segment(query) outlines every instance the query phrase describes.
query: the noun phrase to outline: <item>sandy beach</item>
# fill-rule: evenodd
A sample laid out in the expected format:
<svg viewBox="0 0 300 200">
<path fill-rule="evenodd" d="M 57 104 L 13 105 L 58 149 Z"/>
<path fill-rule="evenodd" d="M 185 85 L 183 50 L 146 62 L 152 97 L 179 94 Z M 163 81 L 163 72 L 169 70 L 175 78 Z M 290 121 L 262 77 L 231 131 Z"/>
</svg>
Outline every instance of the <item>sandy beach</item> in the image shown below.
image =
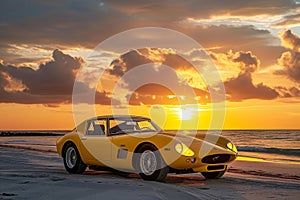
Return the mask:
<svg viewBox="0 0 300 200">
<path fill-rule="evenodd" d="M 300 195 L 300 172 L 298 164 L 265 162 L 254 159 L 244 158 L 240 158 L 231 165 L 228 171 L 223 178 L 216 180 L 207 180 L 199 174 L 192 174 L 182 175 L 170 174 L 164 183 L 156 182 L 151 182 L 140 179 L 138 175 L 133 174 L 126 178 L 114 174 L 106 171 L 98 171 L 88 170 L 82 175 L 72 175 L 67 173 L 64 168 L 62 160 L 55 152 L 55 142 L 57 136 L 51 137 L 0 137 L 0 158 L 2 162 L 0 164 L 0 177 L 1 181 L 0 190 L 0 199 L 6 200 L 11 199 L 80 199 L 177 199 L 280 199 L 297 199 Z"/>
</svg>

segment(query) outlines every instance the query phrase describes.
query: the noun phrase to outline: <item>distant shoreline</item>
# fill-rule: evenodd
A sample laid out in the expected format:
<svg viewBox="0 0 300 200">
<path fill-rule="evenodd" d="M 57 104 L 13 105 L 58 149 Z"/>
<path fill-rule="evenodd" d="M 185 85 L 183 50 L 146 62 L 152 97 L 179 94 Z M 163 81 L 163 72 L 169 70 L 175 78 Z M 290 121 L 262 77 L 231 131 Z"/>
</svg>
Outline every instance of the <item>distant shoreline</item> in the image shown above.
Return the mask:
<svg viewBox="0 0 300 200">
<path fill-rule="evenodd" d="M 70 132 L 70 130 L 27 130 L 29 131 L 25 130 L 26 131 L 19 130 L 21 131 L 0 131 L 0 137 L 5 137 L 22 136 L 61 136 L 67 133 L 68 132 Z"/>
</svg>

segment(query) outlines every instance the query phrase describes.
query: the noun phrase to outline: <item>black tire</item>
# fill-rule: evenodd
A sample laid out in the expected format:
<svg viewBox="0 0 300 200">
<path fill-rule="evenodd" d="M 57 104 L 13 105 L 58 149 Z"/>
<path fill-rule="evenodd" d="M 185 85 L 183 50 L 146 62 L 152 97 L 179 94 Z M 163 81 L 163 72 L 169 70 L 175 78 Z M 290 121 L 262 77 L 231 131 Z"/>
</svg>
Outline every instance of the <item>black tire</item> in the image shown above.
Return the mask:
<svg viewBox="0 0 300 200">
<path fill-rule="evenodd" d="M 69 143 L 64 147 L 63 156 L 64 164 L 65 168 L 69 173 L 76 174 L 82 174 L 85 170 L 87 167 L 87 165 L 82 161 L 79 153 L 76 147 L 73 143 Z"/>
<path fill-rule="evenodd" d="M 220 178 L 224 175 L 227 170 L 227 166 L 226 169 L 222 171 L 216 172 L 201 172 L 202 175 L 207 179 L 216 179 Z"/>
<path fill-rule="evenodd" d="M 137 164 L 138 172 L 142 179 L 152 181 L 163 181 L 167 175 L 169 170 L 168 165 L 167 167 L 159 152 L 155 146 L 150 144 L 144 144 L 138 151 L 138 155 Z M 153 170 L 148 171 L 148 173 L 146 170 L 147 166 L 144 166 L 146 161 L 145 159 L 147 155 L 151 157 L 153 162 L 153 158 L 155 158 L 156 162 L 154 165 Z M 151 159 L 147 159 L 149 160 L 150 163 L 151 165 Z"/>
</svg>

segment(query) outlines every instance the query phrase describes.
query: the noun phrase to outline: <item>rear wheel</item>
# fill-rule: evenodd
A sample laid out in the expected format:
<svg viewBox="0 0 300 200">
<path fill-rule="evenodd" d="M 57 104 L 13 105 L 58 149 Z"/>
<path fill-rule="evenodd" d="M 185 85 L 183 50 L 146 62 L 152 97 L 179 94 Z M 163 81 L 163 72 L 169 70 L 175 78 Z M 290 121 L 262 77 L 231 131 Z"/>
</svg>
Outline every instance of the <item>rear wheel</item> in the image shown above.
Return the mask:
<svg viewBox="0 0 300 200">
<path fill-rule="evenodd" d="M 165 163 L 164 162 L 159 152 L 156 147 L 150 144 L 145 144 L 139 149 L 138 154 L 139 152 L 138 159 L 138 167 L 139 173 L 142 179 L 146 180 L 157 181 L 161 181 L 165 179 L 169 170 Z"/>
<path fill-rule="evenodd" d="M 63 159 L 64 161 L 64 165 L 66 169 L 69 173 L 78 174 L 82 174 L 85 170 L 87 166 L 88 165 L 85 165 L 81 159 L 80 155 L 76 147 L 73 143 L 68 143 L 64 149 Z"/>
<path fill-rule="evenodd" d="M 207 179 L 216 179 L 220 178 L 225 174 L 227 167 L 226 168 L 226 169 L 222 171 L 214 172 L 201 172 L 202 175 Z"/>
</svg>

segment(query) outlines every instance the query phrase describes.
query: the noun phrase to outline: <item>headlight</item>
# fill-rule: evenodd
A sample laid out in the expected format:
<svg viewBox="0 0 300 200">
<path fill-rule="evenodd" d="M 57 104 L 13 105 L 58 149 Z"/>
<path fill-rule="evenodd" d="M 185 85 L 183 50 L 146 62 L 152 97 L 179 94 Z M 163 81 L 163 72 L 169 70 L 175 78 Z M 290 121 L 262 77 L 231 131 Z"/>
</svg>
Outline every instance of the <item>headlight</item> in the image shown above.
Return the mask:
<svg viewBox="0 0 300 200">
<path fill-rule="evenodd" d="M 236 153 L 237 153 L 237 149 L 235 145 L 233 143 L 229 142 L 228 141 L 226 145 L 228 149 Z"/>
<path fill-rule="evenodd" d="M 189 157 L 194 156 L 194 152 L 185 145 L 186 144 L 181 143 L 177 143 L 175 146 L 175 150 L 180 154 L 184 156 L 185 156 Z"/>
</svg>

